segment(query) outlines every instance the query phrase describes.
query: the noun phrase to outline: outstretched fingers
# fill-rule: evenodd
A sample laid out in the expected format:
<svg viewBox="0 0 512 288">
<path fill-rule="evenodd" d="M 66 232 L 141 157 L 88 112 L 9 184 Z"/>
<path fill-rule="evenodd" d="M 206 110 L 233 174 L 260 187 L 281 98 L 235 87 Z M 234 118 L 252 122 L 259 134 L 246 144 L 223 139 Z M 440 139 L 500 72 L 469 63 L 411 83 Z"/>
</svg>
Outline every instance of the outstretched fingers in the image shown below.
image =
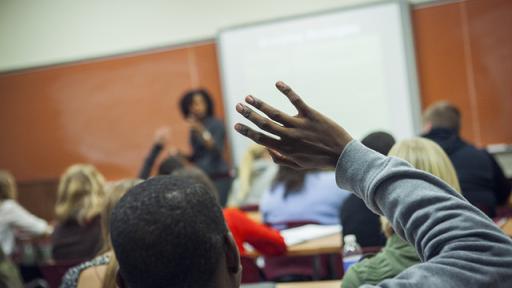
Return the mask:
<svg viewBox="0 0 512 288">
<path fill-rule="evenodd" d="M 288 97 L 289 101 L 293 104 L 300 114 L 306 115 L 308 114 L 310 109 L 308 105 L 302 100 L 300 96 L 293 91 L 288 85 L 281 81 L 278 81 L 276 84 L 277 89 L 279 90 Z"/>
<path fill-rule="evenodd" d="M 273 149 L 279 149 L 280 144 L 279 140 L 271 137 L 262 133 L 256 131 L 243 124 L 239 123 L 236 123 L 234 127 L 237 132 L 249 138 L 255 142 L 268 148 Z"/>
<path fill-rule="evenodd" d="M 280 123 L 285 126 L 294 126 L 299 123 L 297 119 L 275 108 L 261 100 L 251 95 L 250 95 L 245 98 L 246 102 L 257 109 L 262 112 L 274 121 Z"/>
<path fill-rule="evenodd" d="M 236 111 L 256 125 L 263 130 L 275 135 L 282 136 L 285 132 L 285 128 L 279 124 L 278 124 L 273 121 L 266 118 L 254 111 L 249 107 L 239 102 L 236 106 Z"/>
</svg>

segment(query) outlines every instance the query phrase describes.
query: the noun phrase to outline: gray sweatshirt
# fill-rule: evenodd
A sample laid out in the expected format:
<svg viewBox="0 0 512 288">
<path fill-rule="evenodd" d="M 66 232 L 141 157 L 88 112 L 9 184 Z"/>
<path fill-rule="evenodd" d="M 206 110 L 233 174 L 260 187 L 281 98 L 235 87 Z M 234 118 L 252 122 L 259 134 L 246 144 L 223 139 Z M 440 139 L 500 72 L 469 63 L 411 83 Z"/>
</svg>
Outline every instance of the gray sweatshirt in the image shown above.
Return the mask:
<svg viewBox="0 0 512 288">
<path fill-rule="evenodd" d="M 396 158 L 383 156 L 367 148 L 357 141 L 353 141 L 348 144 L 338 160 L 336 171 L 336 182 L 342 188 L 352 191 L 365 202 L 368 207 L 375 212 L 388 218 L 397 234 L 414 245 L 423 263 L 415 265 L 404 271 L 394 278 L 381 282 L 377 287 L 459 287 L 463 288 L 478 287 L 512 287 L 512 240 L 507 236 L 483 213 L 467 201 L 439 178 L 413 168 L 405 162 Z M 362 287 L 376 287 L 369 284 Z"/>
</svg>

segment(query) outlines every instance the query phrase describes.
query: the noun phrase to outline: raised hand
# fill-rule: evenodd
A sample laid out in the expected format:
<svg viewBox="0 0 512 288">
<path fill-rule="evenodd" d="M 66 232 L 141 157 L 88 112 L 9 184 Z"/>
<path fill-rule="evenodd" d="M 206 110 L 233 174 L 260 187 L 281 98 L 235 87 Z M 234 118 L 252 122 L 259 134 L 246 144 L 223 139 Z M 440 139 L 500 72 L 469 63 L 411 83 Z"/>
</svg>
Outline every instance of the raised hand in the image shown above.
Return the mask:
<svg viewBox="0 0 512 288">
<path fill-rule="evenodd" d="M 334 167 L 342 151 L 352 138 L 343 128 L 330 119 L 308 106 L 289 86 L 282 82 L 276 82 L 276 88 L 285 94 L 298 111 L 296 116 L 287 115 L 253 96 L 246 96 L 245 102 L 265 114 L 268 118 L 262 116 L 254 111 L 250 106 L 240 103 L 236 104 L 236 111 L 265 131 L 278 137 L 278 139 L 256 131 L 241 123 L 235 123 L 235 130 L 259 144 L 266 146 L 269 150 L 272 157 L 276 163 L 296 168 L 319 168 Z"/>
<path fill-rule="evenodd" d="M 170 128 L 168 127 L 159 127 L 155 132 L 154 139 L 155 143 L 157 143 L 161 145 L 165 145 L 168 141 L 169 140 Z"/>
</svg>

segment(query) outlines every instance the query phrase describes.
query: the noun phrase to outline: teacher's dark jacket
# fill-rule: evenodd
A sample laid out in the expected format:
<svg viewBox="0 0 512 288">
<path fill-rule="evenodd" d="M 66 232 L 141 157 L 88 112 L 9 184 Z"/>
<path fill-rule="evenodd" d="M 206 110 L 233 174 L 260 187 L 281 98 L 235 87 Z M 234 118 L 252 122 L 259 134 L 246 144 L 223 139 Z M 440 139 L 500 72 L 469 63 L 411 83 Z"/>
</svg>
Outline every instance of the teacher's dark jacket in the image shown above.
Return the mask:
<svg viewBox="0 0 512 288">
<path fill-rule="evenodd" d="M 211 135 L 215 143 L 213 148 L 209 149 L 205 146 L 204 142 L 201 138 L 201 136 L 195 133 L 190 133 L 190 141 L 193 151 L 190 160 L 213 179 L 219 178 L 217 177 L 227 175 L 229 170 L 227 163 L 224 161 L 223 156 L 225 133 L 225 129 L 222 122 L 212 117 L 208 117 L 201 122 Z"/>
</svg>

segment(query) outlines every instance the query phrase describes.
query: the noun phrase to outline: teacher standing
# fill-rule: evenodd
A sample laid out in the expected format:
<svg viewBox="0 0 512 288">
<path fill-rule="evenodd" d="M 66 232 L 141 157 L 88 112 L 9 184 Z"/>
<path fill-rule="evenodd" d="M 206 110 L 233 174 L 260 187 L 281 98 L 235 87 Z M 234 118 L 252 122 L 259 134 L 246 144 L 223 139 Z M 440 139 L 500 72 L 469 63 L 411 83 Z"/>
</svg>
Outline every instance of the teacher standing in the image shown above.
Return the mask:
<svg viewBox="0 0 512 288">
<path fill-rule="evenodd" d="M 213 103 L 210 94 L 204 89 L 188 90 L 183 96 L 180 102 L 181 112 L 190 125 L 190 143 L 192 147 L 192 154 L 188 159 L 199 167 L 211 178 L 218 190 L 220 204 L 224 207 L 227 201 L 232 179 L 230 175 L 228 166 L 223 157 L 225 134 L 225 128 L 222 122 L 214 117 L 213 112 Z"/>
</svg>

